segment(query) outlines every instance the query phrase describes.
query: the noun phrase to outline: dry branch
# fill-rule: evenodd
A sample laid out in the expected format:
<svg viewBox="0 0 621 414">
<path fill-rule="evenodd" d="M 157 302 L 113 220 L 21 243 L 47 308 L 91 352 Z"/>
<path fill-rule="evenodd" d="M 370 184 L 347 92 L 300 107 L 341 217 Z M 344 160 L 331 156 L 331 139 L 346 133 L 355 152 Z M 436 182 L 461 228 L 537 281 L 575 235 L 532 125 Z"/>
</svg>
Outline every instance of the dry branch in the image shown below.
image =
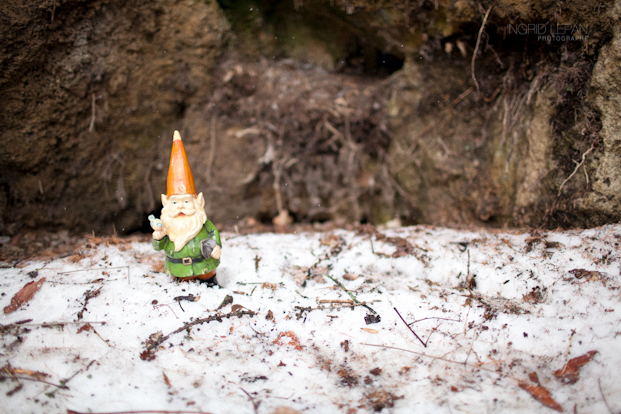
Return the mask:
<svg viewBox="0 0 621 414">
<path fill-rule="evenodd" d="M 237 311 L 222 315 L 221 314 L 217 314 L 204 318 L 197 319 L 193 321 L 185 323 L 182 327 L 179 328 L 167 335 L 160 337 L 153 341 L 146 341 L 147 345 L 146 347 L 147 351 L 151 351 L 159 346 L 167 340 L 173 335 L 189 329 L 193 326 L 214 321 L 218 321 L 220 322 L 224 319 L 234 317 L 240 318 L 244 315 L 255 316 L 256 312 L 248 310 L 239 310 Z"/>
<path fill-rule="evenodd" d="M 396 308 L 393 308 L 400 318 L 408 328 L 423 345 L 426 349 L 427 345 L 425 342 L 422 341 L 422 340 L 412 329 L 409 324 L 406 323 L 406 322 Z"/>
</svg>

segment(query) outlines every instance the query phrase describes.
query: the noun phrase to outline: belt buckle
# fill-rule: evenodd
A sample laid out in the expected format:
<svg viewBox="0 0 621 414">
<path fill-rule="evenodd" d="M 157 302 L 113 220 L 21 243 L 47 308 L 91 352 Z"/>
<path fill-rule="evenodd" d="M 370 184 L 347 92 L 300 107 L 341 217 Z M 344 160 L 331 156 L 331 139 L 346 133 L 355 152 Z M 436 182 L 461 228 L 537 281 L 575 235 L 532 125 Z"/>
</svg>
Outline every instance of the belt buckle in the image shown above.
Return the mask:
<svg viewBox="0 0 621 414">
<path fill-rule="evenodd" d="M 192 263 L 192 258 L 186 257 L 187 258 L 182 258 L 182 263 L 185 265 L 191 265 Z"/>
</svg>

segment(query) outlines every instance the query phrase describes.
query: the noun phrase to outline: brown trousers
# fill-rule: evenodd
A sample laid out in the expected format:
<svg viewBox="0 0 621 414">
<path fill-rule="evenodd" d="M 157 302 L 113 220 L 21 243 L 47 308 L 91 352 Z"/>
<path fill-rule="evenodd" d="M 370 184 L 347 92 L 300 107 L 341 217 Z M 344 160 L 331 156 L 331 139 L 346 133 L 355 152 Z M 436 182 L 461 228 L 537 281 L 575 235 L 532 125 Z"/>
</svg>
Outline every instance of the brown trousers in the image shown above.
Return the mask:
<svg viewBox="0 0 621 414">
<path fill-rule="evenodd" d="M 205 274 L 193 276 L 183 277 L 177 277 L 178 282 L 179 281 L 189 281 L 198 279 L 203 280 L 208 280 L 212 278 L 216 273 L 216 270 L 214 270 L 210 272 Z"/>
</svg>

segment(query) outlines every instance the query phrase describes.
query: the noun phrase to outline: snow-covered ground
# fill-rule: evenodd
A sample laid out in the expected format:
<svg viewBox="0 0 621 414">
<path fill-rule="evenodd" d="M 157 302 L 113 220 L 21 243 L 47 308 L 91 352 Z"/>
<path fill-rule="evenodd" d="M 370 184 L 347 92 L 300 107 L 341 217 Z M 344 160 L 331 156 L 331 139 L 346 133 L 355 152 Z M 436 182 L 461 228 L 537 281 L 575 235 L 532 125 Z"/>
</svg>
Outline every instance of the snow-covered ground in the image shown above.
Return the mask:
<svg viewBox="0 0 621 414">
<path fill-rule="evenodd" d="M 620 302 L 621 224 L 587 230 L 522 234 L 497 231 L 465 231 L 421 226 L 377 232 L 334 231 L 330 233 L 223 235 L 223 260 L 217 274 L 222 288 L 210 288 L 194 282 L 179 284 L 162 272 L 163 254 L 153 251 L 149 243 L 94 239 L 74 256 L 0 269 L 0 306 L 8 307 L 13 296 L 29 282 L 45 279 L 31 300 L 1 317 L 1 413 L 121 412 L 303 413 L 460 413 L 546 413 L 554 409 L 580 413 L 618 413 L 621 409 L 621 311 Z M 200 297 L 196 302 L 175 297 Z"/>
</svg>

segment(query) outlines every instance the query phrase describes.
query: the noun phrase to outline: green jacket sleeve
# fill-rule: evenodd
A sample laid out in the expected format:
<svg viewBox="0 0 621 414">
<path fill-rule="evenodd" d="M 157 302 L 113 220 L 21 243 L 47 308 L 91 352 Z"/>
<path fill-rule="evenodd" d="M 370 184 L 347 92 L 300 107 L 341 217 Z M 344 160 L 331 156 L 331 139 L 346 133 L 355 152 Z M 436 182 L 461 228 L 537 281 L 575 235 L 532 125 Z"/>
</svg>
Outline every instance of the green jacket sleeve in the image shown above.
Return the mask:
<svg viewBox="0 0 621 414">
<path fill-rule="evenodd" d="M 222 247 L 222 245 L 219 231 L 218 231 L 210 220 L 207 220 L 205 224 L 205 228 L 210 238 L 215 240 L 218 246 Z"/>
<path fill-rule="evenodd" d="M 152 239 L 152 245 L 154 249 L 154 250 L 159 251 L 165 248 L 166 243 L 168 239 L 168 236 L 166 236 L 161 239 L 161 240 Z"/>
</svg>

